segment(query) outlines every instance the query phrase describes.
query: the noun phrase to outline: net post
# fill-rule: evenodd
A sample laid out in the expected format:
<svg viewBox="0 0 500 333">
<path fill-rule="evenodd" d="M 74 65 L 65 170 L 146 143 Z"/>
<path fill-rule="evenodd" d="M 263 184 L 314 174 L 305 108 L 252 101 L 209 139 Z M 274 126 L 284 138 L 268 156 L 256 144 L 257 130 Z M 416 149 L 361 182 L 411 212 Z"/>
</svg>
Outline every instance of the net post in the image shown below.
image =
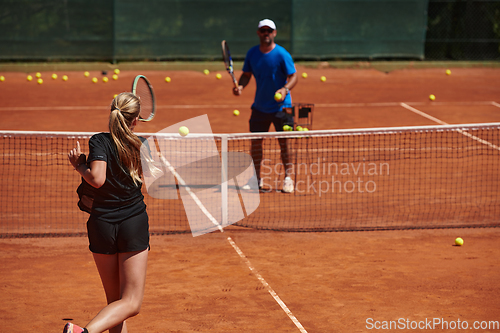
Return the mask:
<svg viewBox="0 0 500 333">
<path fill-rule="evenodd" d="M 228 226 L 228 185 L 227 181 L 228 169 L 228 135 L 224 133 L 221 137 L 221 216 L 222 220 L 221 226 Z"/>
</svg>

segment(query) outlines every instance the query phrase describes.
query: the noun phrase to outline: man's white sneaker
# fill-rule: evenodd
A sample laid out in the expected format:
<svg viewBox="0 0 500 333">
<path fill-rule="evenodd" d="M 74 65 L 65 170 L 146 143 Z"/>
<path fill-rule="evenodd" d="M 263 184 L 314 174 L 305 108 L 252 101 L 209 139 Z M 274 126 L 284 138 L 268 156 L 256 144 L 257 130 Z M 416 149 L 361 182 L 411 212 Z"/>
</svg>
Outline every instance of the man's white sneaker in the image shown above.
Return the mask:
<svg viewBox="0 0 500 333">
<path fill-rule="evenodd" d="M 289 177 L 285 177 L 283 184 L 283 188 L 282 191 L 286 193 L 292 193 L 294 190 L 294 185 L 293 180 Z"/>
</svg>

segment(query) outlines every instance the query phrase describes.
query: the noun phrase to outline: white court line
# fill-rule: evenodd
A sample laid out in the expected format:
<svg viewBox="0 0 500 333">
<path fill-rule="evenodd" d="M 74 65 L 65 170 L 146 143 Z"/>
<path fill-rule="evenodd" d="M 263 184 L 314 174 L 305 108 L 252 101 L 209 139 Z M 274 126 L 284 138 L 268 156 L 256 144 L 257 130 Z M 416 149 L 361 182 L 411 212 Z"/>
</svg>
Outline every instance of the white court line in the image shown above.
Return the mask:
<svg viewBox="0 0 500 333">
<path fill-rule="evenodd" d="M 0 112 L 5 111 L 44 111 L 57 110 L 61 111 L 70 110 L 107 110 L 110 108 L 106 106 L 61 106 L 45 107 L 39 106 L 41 107 L 0 107 Z M 246 105 L 157 105 L 156 108 L 159 109 L 210 109 L 237 108 L 248 107 L 247 103 Z"/>
<path fill-rule="evenodd" d="M 174 167 L 162 156 L 160 155 L 161 160 L 164 164 L 175 177 L 188 193 L 190 195 L 197 205 L 212 223 L 217 226 L 217 228 L 221 231 L 219 232 L 224 232 L 222 227 L 218 222 L 210 213 L 195 194 L 191 190 L 190 188 L 183 179 L 176 171 Z"/>
<path fill-rule="evenodd" d="M 62 111 L 69 110 L 107 110 L 108 106 L 54 106 L 50 107 L 42 106 L 35 106 L 33 107 L 0 107 L 0 112 L 5 111 L 41 111 L 58 110 Z M 339 108 L 362 107 L 383 107 L 400 106 L 401 102 L 382 102 L 378 103 L 343 103 L 321 104 L 315 104 L 315 108 Z M 247 104 L 243 105 L 235 104 L 233 105 L 157 105 L 157 109 L 214 109 L 237 108 L 244 108 L 249 106 Z M 434 102 L 431 104 L 435 106 L 440 105 L 492 105 L 500 108 L 500 104 L 493 101 L 480 101 L 478 102 Z M 406 102 L 407 105 L 425 105 L 428 103 L 420 102 Z"/>
<path fill-rule="evenodd" d="M 424 117 L 434 121 L 442 125 L 449 125 L 449 124 L 439 119 L 429 115 L 423 112 L 404 103 L 401 103 L 401 106 L 411 111 Z M 487 141 L 473 135 L 465 131 L 458 129 L 457 128 L 457 132 L 472 139 L 488 146 L 492 148 L 500 151 L 500 147 Z"/>
<path fill-rule="evenodd" d="M 245 255 L 241 250 L 229 236 L 227 239 L 228 241 L 238 254 L 245 262 L 250 270 L 257 278 L 263 285 L 288 316 L 296 326 L 299 330 L 299 331 L 303 333 L 308 333 L 305 329 L 295 316 L 292 313 L 286 305 L 281 299 L 278 295 L 271 287 L 267 282 L 255 269 L 251 263 Z"/>
<path fill-rule="evenodd" d="M 405 103 L 400 103 L 401 106 L 411 111 L 424 117 L 442 125 L 449 125 L 449 124 L 439 119 L 429 115 L 417 109 L 412 107 Z"/>
<path fill-rule="evenodd" d="M 230 244 L 235 250 L 238 254 L 245 262 L 249 268 L 268 291 L 292 321 L 299 329 L 301 333 L 308 333 L 301 324 L 277 294 L 271 287 L 263 277 L 258 273 L 250 262 L 241 250 L 231 238 L 231 237 L 226 238 Z M 187 191 L 196 203 L 206 216 L 210 219 L 212 223 L 216 225 L 221 232 L 224 232 L 222 227 L 217 221 L 204 206 L 197 196 L 190 189 L 182 178 L 176 171 L 174 167 L 164 157 L 160 155 L 162 161 L 169 170 L 176 178 L 180 184 L 184 186 Z"/>
<path fill-rule="evenodd" d="M 319 104 L 314 104 L 315 107 L 324 108 L 362 107 L 382 107 L 399 106 L 402 104 L 399 102 L 379 102 L 377 103 L 341 103 Z M 432 106 L 453 105 L 490 105 L 496 102 L 486 101 L 473 101 L 471 102 L 432 102 Z M 428 105 L 428 102 L 406 102 L 406 104 L 417 105 Z"/>
</svg>

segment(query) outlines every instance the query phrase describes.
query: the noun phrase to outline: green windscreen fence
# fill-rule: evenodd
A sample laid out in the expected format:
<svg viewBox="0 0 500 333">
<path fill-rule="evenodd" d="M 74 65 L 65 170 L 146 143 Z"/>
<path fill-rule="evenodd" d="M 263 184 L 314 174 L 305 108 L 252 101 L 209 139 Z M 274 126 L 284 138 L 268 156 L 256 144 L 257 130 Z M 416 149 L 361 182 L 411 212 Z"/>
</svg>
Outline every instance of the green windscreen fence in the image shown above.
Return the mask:
<svg viewBox="0 0 500 333">
<path fill-rule="evenodd" d="M 500 12 L 496 12 L 498 0 L 482 1 L 460 0 L 268 0 L 134 0 L 0 0 L 0 60 L 105 60 L 116 61 L 127 60 L 220 59 L 220 41 L 226 39 L 235 59 L 243 59 L 247 50 L 258 42 L 256 31 L 258 21 L 268 17 L 276 22 L 278 30 L 276 42 L 286 48 L 296 60 L 305 60 L 355 58 L 371 59 L 382 58 L 402 58 L 425 59 L 428 47 L 436 57 L 468 55 L 456 50 L 458 46 L 447 47 L 440 44 L 450 45 L 456 41 L 457 29 L 464 31 L 467 40 L 479 42 L 467 45 L 481 45 L 482 36 L 488 36 L 488 57 L 495 59 L 498 55 Z M 484 8 L 479 6 L 485 3 L 492 4 Z M 473 8 L 475 16 L 467 15 Z M 475 22 L 481 22 L 477 32 Z"/>
<path fill-rule="evenodd" d="M 49 1 L 35 0 L 0 0 L 0 59 L 19 60 L 82 59 L 113 59 L 113 42 L 114 8 L 112 1 L 92 0 L 53 0 Z"/>
<path fill-rule="evenodd" d="M 256 32 L 257 22 L 264 18 L 271 18 L 276 22 L 278 30 L 276 42 L 283 46 L 297 59 L 402 57 L 411 58 L 424 58 L 424 50 L 428 0 L 270 0 L 266 1 L 236 0 L 146 0 L 139 1 L 121 0 L 110 1 L 94 0 L 0 0 L 1 13 L 0 18 L 0 59 L 43 60 L 126 60 L 213 59 L 220 58 L 220 41 L 226 39 L 235 58 L 243 58 L 250 47 L 258 43 Z"/>
<path fill-rule="evenodd" d="M 294 54 L 307 58 L 314 58 L 321 56 L 344 58 L 423 58 L 427 17 L 427 1 L 412 0 L 400 1 L 389 0 L 385 1 L 356 0 L 316 1 L 301 0 L 293 2 L 292 49 Z"/>
</svg>

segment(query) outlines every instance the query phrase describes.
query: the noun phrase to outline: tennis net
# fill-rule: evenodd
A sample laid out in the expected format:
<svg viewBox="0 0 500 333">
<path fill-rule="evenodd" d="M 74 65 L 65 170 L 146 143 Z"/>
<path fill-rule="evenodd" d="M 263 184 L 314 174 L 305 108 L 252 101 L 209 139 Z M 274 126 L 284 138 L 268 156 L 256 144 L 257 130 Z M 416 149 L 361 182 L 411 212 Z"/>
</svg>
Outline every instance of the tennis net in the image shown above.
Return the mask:
<svg viewBox="0 0 500 333">
<path fill-rule="evenodd" d="M 439 126 L 272 133 L 217 134 L 208 137 L 215 142 L 216 151 L 221 157 L 226 152 L 251 154 L 252 143 L 262 139 L 262 157 L 260 173 L 264 188 L 257 192 L 260 202 L 254 212 L 248 212 L 234 225 L 250 228 L 289 231 L 332 231 L 472 227 L 496 227 L 500 225 L 500 123 Z M 78 197 L 76 192 L 81 179 L 68 162 L 67 154 L 79 140 L 83 151 L 88 154 L 88 141 L 92 133 L 33 132 L 1 131 L 0 136 L 0 208 L 0 237 L 53 236 L 85 235 L 88 215 L 77 208 Z M 199 160 L 188 165 L 199 175 L 183 185 L 174 179 L 170 187 L 174 194 L 168 198 L 159 198 L 144 192 L 150 218 L 150 231 L 154 234 L 190 232 L 193 221 L 189 221 L 179 192 L 182 187 L 212 189 L 218 210 L 212 216 L 226 225 L 228 205 L 241 204 L 242 191 L 223 190 L 220 161 L 212 158 Z M 285 142 L 290 176 L 295 184 L 294 193 L 281 192 L 285 170 L 282 158 L 280 142 Z M 207 137 L 194 135 L 184 144 L 180 155 L 203 149 Z M 156 136 L 159 146 L 186 139 L 177 135 Z M 140 134 L 146 137 L 154 134 Z"/>
</svg>

